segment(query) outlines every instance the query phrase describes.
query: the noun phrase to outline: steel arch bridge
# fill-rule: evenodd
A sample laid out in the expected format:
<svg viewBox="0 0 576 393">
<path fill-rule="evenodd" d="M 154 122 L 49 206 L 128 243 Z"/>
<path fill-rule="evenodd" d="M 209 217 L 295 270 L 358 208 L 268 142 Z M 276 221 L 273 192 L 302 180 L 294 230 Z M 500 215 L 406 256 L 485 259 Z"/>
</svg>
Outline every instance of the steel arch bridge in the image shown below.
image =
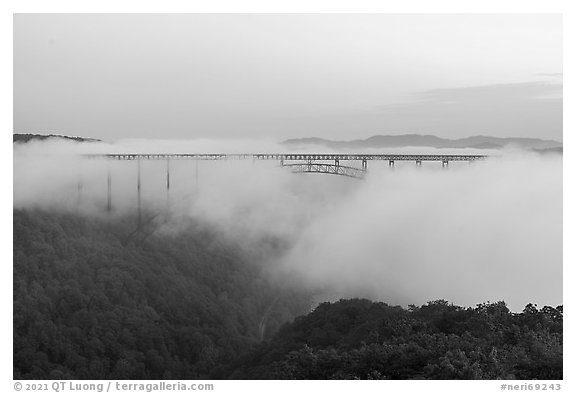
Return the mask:
<svg viewBox="0 0 576 393">
<path fill-rule="evenodd" d="M 287 163 L 282 164 L 283 167 L 287 167 L 291 169 L 293 173 L 309 173 L 330 174 L 360 179 L 364 178 L 367 172 L 366 168 L 361 168 L 348 166 L 324 163 L 319 163 L 310 161 L 305 163 Z"/>
<path fill-rule="evenodd" d="M 113 154 L 90 154 L 84 156 L 90 158 L 101 158 L 124 161 L 158 160 L 166 161 L 168 165 L 170 160 L 246 160 L 250 159 L 254 161 L 261 160 L 274 160 L 279 162 L 281 167 L 287 167 L 296 173 L 310 173 L 331 174 L 360 179 L 364 178 L 367 172 L 368 161 L 388 161 L 389 167 L 394 167 L 396 161 L 412 161 L 419 166 L 424 161 L 434 161 L 441 162 L 443 167 L 448 165 L 449 161 L 466 161 L 470 162 L 485 159 L 487 155 L 443 155 L 385 154 L 361 154 L 307 153 L 288 153 L 224 154 L 211 153 L 191 154 L 186 153 L 180 154 L 152 153 L 153 154 L 115 153 Z M 361 168 L 348 165 L 341 165 L 339 161 L 352 162 L 361 161 Z"/>
<path fill-rule="evenodd" d="M 192 154 L 186 153 L 113 153 L 111 154 L 88 154 L 83 156 L 89 158 L 104 158 L 116 160 L 243 160 L 247 159 L 260 160 L 274 160 L 282 162 L 289 161 L 333 161 L 337 166 L 340 161 L 360 161 L 364 162 L 376 160 L 393 162 L 396 161 L 412 161 L 419 163 L 426 161 L 436 161 L 446 163 L 450 161 L 472 161 L 486 159 L 487 155 L 458 155 L 436 154 L 370 154 L 310 153 L 261 153 L 251 154 L 243 153 L 239 154 L 213 153 L 194 153 Z"/>
<path fill-rule="evenodd" d="M 86 154 L 81 157 L 89 159 L 100 159 L 122 161 L 134 161 L 138 162 L 137 181 L 137 198 L 138 228 L 142 226 L 141 174 L 141 161 L 152 160 L 166 162 L 166 176 L 165 180 L 167 200 L 169 201 L 170 189 L 170 160 L 192 160 L 196 161 L 215 160 L 276 160 L 282 167 L 286 167 L 297 173 L 308 173 L 329 174 L 358 179 L 363 179 L 366 175 L 369 161 L 388 161 L 389 167 L 393 168 L 396 161 L 413 161 L 418 167 L 425 161 L 442 163 L 442 167 L 446 167 L 450 161 L 471 162 L 487 159 L 487 155 L 435 155 L 377 154 L 289 153 L 285 154 L 271 153 L 247 154 L 222 154 L 206 153 L 196 154 L 138 153 L 113 153 L 109 154 Z M 107 210 L 112 211 L 112 174 L 108 165 L 107 180 Z M 82 188 L 82 183 L 79 179 L 78 184 L 79 200 Z M 360 162 L 361 166 L 350 166 L 350 162 Z M 340 165 L 341 161 L 345 162 L 349 165 Z"/>
</svg>

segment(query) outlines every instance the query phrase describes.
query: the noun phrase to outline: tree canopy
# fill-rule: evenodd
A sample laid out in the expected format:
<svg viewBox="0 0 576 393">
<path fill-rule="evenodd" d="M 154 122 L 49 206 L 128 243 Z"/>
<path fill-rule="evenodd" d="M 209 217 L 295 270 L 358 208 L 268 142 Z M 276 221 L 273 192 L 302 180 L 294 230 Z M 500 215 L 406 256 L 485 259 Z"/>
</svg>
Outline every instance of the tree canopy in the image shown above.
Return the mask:
<svg viewBox="0 0 576 393">
<path fill-rule="evenodd" d="M 362 299 L 351 299 L 320 304 L 314 311 L 284 326 L 272 340 L 262 344 L 248 356 L 229 367 L 227 377 L 237 379 L 510 379 L 562 379 L 562 306 L 537 308 L 530 303 L 522 313 L 511 313 L 504 302 L 480 304 L 473 308 L 465 308 L 451 304 L 444 300 L 432 301 L 420 307 L 412 306 L 408 309 Z"/>
<path fill-rule="evenodd" d="M 251 253 L 231 242 L 211 227 L 192 221 L 175 233 L 156 232 L 137 241 L 126 241 L 133 218 L 99 219 L 74 214 L 29 210 L 14 210 L 14 316 L 14 379 L 21 379 L 468 379 L 562 379 L 562 341 L 563 307 L 527 305 L 522 313 L 512 313 L 503 301 L 465 308 L 440 300 L 406 308 L 363 299 L 351 299 L 321 304 L 309 313 L 309 294 L 272 281 L 263 269 L 267 246 L 274 249 L 273 241 Z"/>
<path fill-rule="evenodd" d="M 285 322 L 309 309 L 308 298 L 272 284 L 253 257 L 212 230 L 192 223 L 176 233 L 168 235 L 156 234 L 141 244 L 125 243 L 126 222 L 102 220 L 63 213 L 14 210 L 14 379 L 183 379 L 205 378 L 218 366 L 235 359 Z"/>
</svg>

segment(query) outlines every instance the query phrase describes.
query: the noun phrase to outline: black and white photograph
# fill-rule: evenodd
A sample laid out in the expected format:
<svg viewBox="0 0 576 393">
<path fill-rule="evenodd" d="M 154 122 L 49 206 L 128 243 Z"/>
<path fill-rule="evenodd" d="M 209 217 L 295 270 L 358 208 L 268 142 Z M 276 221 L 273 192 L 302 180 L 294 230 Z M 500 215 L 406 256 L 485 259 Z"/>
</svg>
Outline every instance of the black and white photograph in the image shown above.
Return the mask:
<svg viewBox="0 0 576 393">
<path fill-rule="evenodd" d="M 562 13 L 34 13 L 13 13 L 12 269 L 12 379 L 25 391 L 32 381 L 60 391 L 101 391 L 97 381 L 112 381 L 108 391 L 123 391 L 117 381 L 147 381 L 159 391 L 216 390 L 222 380 L 505 380 L 507 384 L 493 384 L 490 391 L 530 389 L 517 381 L 539 382 L 539 390 L 559 390 L 563 379 L 563 19 Z"/>
</svg>

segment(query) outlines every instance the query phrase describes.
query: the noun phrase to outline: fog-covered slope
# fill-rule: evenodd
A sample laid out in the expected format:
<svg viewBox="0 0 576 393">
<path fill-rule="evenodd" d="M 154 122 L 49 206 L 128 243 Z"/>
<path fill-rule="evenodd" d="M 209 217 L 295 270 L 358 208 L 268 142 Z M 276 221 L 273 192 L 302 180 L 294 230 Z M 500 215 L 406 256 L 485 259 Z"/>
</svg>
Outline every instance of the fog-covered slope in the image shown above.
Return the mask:
<svg viewBox="0 0 576 393">
<path fill-rule="evenodd" d="M 154 234 L 138 245 L 126 240 L 134 219 L 108 221 L 66 213 L 14 210 L 14 379 L 185 379 L 204 378 L 218 366 L 228 363 L 266 336 L 276 331 L 279 325 L 308 310 L 308 302 L 305 297 L 280 289 L 269 282 L 255 259 L 208 228 L 191 223 L 176 234 Z"/>
</svg>

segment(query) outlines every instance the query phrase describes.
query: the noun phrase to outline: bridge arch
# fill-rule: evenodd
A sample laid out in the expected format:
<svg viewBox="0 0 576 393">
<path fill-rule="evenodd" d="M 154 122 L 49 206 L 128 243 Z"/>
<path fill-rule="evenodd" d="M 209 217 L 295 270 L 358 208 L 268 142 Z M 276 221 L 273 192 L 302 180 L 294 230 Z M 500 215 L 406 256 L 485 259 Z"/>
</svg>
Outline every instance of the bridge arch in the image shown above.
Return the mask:
<svg viewBox="0 0 576 393">
<path fill-rule="evenodd" d="M 366 168 L 360 168 L 334 164 L 311 162 L 301 162 L 297 163 L 291 163 L 287 164 L 285 163 L 280 166 L 287 167 L 291 169 L 293 173 L 307 173 L 330 174 L 354 178 L 357 179 L 363 179 L 366 175 L 367 171 Z"/>
</svg>

